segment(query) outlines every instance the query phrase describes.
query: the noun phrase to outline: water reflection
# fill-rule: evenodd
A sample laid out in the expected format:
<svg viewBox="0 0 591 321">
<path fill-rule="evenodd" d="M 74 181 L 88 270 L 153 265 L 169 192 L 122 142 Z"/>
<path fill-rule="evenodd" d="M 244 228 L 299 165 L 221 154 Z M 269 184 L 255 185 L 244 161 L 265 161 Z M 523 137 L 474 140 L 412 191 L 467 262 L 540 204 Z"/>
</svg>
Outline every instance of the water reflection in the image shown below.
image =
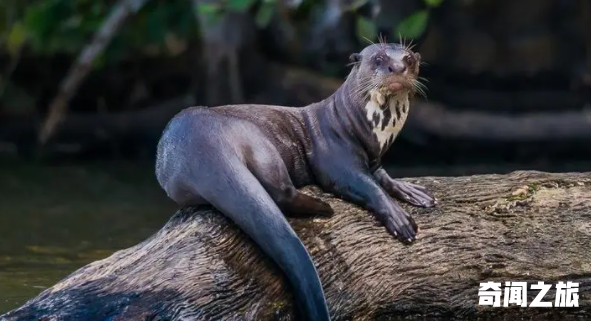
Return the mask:
<svg viewBox="0 0 591 321">
<path fill-rule="evenodd" d="M 176 207 L 160 189 L 154 177 L 152 164 L 103 163 L 90 165 L 46 166 L 1 163 L 0 171 L 0 314 L 17 307 L 80 267 L 91 262 L 108 256 L 114 251 L 134 245 L 160 228 L 173 213 Z"/>
</svg>

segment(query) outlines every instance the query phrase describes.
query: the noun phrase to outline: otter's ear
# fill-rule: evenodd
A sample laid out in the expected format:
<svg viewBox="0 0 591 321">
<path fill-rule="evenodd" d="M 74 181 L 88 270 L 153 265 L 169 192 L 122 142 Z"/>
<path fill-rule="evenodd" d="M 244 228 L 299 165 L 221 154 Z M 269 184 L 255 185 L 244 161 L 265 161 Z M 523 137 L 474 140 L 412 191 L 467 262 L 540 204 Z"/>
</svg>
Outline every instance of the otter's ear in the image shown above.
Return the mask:
<svg viewBox="0 0 591 321">
<path fill-rule="evenodd" d="M 361 55 L 358 53 L 354 53 L 349 56 L 349 58 L 350 62 L 355 63 L 359 62 L 360 60 L 361 62 Z"/>
</svg>

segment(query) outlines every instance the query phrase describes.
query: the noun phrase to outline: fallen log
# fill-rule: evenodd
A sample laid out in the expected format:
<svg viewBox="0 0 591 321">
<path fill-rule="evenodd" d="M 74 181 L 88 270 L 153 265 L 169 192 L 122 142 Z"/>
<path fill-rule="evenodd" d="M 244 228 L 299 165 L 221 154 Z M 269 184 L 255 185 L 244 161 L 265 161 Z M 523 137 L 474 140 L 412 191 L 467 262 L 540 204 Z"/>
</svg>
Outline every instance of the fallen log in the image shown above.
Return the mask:
<svg viewBox="0 0 591 321">
<path fill-rule="evenodd" d="M 333 320 L 461 319 L 495 320 L 569 320 L 591 314 L 591 173 L 574 173 L 556 174 L 526 171 L 508 174 L 455 177 L 426 177 L 407 180 L 427 186 L 440 201 L 435 209 L 422 209 L 404 205 L 412 214 L 421 228 L 416 243 L 406 246 L 394 240 L 371 215 L 355 206 L 321 192 L 315 187 L 303 188 L 306 193 L 314 194 L 331 204 L 335 211 L 333 218 L 292 219 L 291 223 L 309 250 L 319 270 Z M 19 308 L 0 317 L 1 321 L 38 320 L 297 320 L 289 287 L 279 270 L 229 221 L 210 207 L 180 209 L 160 231 L 141 243 L 83 267 Z M 541 301 L 554 303 L 557 281 L 579 282 L 579 307 L 531 308 L 512 305 L 496 307 L 478 305 L 479 282 L 526 281 L 529 285 L 542 281 L 553 286 Z M 527 305 L 539 292 L 530 288 L 527 292 Z"/>
</svg>

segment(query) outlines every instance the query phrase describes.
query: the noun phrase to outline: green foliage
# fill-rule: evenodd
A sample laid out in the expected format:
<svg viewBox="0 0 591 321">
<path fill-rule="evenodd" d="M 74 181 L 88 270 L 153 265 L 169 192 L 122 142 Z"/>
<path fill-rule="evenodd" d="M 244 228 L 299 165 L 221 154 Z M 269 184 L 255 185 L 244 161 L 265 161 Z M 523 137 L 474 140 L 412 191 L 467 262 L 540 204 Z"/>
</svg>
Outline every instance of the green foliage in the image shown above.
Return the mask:
<svg viewBox="0 0 591 321">
<path fill-rule="evenodd" d="M 403 38 L 410 39 L 415 39 L 421 36 L 424 31 L 425 30 L 429 15 L 429 10 L 421 10 L 414 13 L 408 17 L 399 24 L 395 30 L 395 34 L 400 34 Z"/>
<path fill-rule="evenodd" d="M 255 18 L 256 23 L 259 28 L 263 28 L 267 26 L 271 20 L 273 16 L 275 9 L 275 7 L 274 0 L 266 0 L 268 1 L 263 1 L 263 2 L 257 12 Z"/>
<path fill-rule="evenodd" d="M 199 14 L 205 21 L 206 25 L 212 24 L 216 23 L 224 12 L 244 12 L 249 10 L 257 3 L 260 5 L 255 13 L 255 21 L 258 27 L 262 28 L 266 27 L 272 18 L 275 12 L 276 4 L 277 0 L 227 0 L 225 1 L 221 1 L 216 3 L 200 4 Z"/>
<path fill-rule="evenodd" d="M 423 0 L 427 6 L 427 9 L 417 11 L 404 19 L 398 26 L 394 26 L 393 31 L 394 35 L 399 35 L 406 39 L 415 39 L 419 37 L 424 33 L 429 17 L 429 9 L 437 7 L 442 4 L 443 0 Z M 357 37 L 362 40 L 376 40 L 378 36 L 376 30 L 376 26 L 374 22 L 362 17 L 358 17 L 356 27 Z M 368 0 L 354 0 L 351 6 L 351 10 L 354 11 L 368 2 Z"/>
<path fill-rule="evenodd" d="M 0 0 L 0 45 L 4 51 L 14 56 L 24 44 L 33 54 L 48 55 L 60 53 L 75 55 L 81 51 L 101 26 L 116 0 L 97 1 L 93 0 Z M 171 34 L 184 40 L 188 40 L 198 32 L 196 17 L 200 16 L 206 26 L 217 22 L 221 14 L 230 11 L 244 12 L 256 6 L 255 19 L 258 26 L 262 28 L 268 25 L 276 10 L 276 0 L 221 0 L 217 2 L 201 3 L 195 9 L 190 0 L 149 0 L 144 8 L 134 16 L 129 18 L 120 32 L 108 47 L 102 62 L 96 62 L 97 67 L 120 56 L 123 51 L 141 50 L 147 47 L 156 48 L 160 51 L 166 50 L 167 39 L 171 39 Z M 2 21 L 9 16 L 13 18 Z"/>
<path fill-rule="evenodd" d="M 60 53 L 75 55 L 91 40 L 96 32 L 102 25 L 116 0 L 99 1 L 93 0 L 0 0 L 0 17 L 4 17 L 10 12 L 12 18 L 5 21 L 0 20 L 0 49 L 14 55 L 25 44 L 31 53 L 41 55 L 49 55 Z M 95 66 L 99 66 L 121 57 L 122 52 L 138 50 L 143 50 L 148 47 L 155 48 L 160 52 L 170 52 L 166 39 L 171 39 L 171 35 L 185 40 L 194 36 L 197 31 L 194 14 L 191 8 L 191 0 L 150 0 L 141 11 L 128 19 L 122 29 L 109 46 L 103 57 L 104 62 L 95 62 Z M 212 16 L 207 11 L 206 16 Z"/>
<path fill-rule="evenodd" d="M 222 7 L 220 3 L 199 3 L 196 9 L 197 11 L 197 15 L 202 19 L 205 26 L 213 25 L 213 24 L 217 23 L 222 13 Z"/>
<path fill-rule="evenodd" d="M 221 9 L 222 8 L 220 3 L 203 3 L 203 2 L 198 4 L 197 9 L 198 13 L 202 15 L 215 15 L 219 13 L 220 13 Z"/>
<path fill-rule="evenodd" d="M 418 11 L 412 14 L 400 23 L 394 30 L 395 34 L 398 34 L 405 38 L 409 39 L 415 39 L 419 37 L 424 33 L 429 17 L 429 9 L 437 7 L 442 4 L 443 0 L 424 0 L 428 8 L 427 9 Z"/>
<path fill-rule="evenodd" d="M 357 37 L 363 41 L 367 41 L 367 40 L 371 41 L 377 38 L 377 33 L 376 26 L 374 22 L 366 18 L 360 16 L 357 18 L 356 29 Z"/>
<path fill-rule="evenodd" d="M 0 49 L 11 55 L 16 55 L 24 45 L 32 54 L 51 55 L 58 53 L 77 55 L 93 37 L 117 0 L 0 0 Z M 201 4 L 193 8 L 191 0 L 148 0 L 144 8 L 128 20 L 102 56 L 94 63 L 96 67 L 103 66 L 121 57 L 123 53 L 150 49 L 159 53 L 170 52 L 171 39 L 180 39 L 186 42 L 197 36 L 199 24 L 195 21 L 197 16 L 207 25 L 218 21 L 219 17 L 226 12 L 233 11 L 243 12 L 248 11 L 252 13 L 259 28 L 265 28 L 277 12 L 277 0 L 221 0 Z M 428 9 L 413 13 L 397 26 L 392 26 L 394 33 L 399 34 L 406 38 L 417 38 L 424 32 L 430 9 L 441 5 L 443 0 L 424 0 Z M 375 41 L 377 37 L 375 21 L 358 16 L 356 23 L 356 33 L 359 39 Z M 352 0 L 349 9 L 354 12 L 369 0 Z M 307 7 L 321 5 L 323 1 L 307 0 L 299 7 Z"/>
<path fill-rule="evenodd" d="M 442 0 L 424 0 L 426 4 L 430 7 L 437 7 L 444 1 Z"/>
<path fill-rule="evenodd" d="M 26 31 L 28 44 L 35 51 L 42 53 L 54 53 L 59 52 L 76 53 L 100 26 L 104 16 L 107 12 L 107 7 L 100 2 L 93 2 L 86 0 L 72 1 L 50 0 L 45 0 L 41 1 L 36 1 L 27 7 L 21 20 Z"/>
<path fill-rule="evenodd" d="M 18 23 L 13 24 L 11 29 L 9 30 L 7 38 L 6 45 L 8 52 L 12 57 L 17 54 L 23 44 L 25 43 L 27 34 L 24 25 L 20 22 L 16 22 Z"/>
<path fill-rule="evenodd" d="M 229 10 L 242 12 L 247 10 L 258 0 L 227 0 L 227 3 L 225 7 Z"/>
</svg>

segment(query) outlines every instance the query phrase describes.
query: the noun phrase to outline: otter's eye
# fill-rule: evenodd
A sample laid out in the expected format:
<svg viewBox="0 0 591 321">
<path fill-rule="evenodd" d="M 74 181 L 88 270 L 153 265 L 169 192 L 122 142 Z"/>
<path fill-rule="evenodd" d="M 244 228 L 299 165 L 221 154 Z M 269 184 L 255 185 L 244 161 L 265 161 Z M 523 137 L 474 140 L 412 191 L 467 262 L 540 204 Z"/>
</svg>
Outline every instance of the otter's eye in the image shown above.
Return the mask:
<svg viewBox="0 0 591 321">
<path fill-rule="evenodd" d="M 375 60 L 376 67 L 377 65 L 378 67 L 382 65 L 383 61 L 383 58 L 381 57 L 377 57 Z"/>
<path fill-rule="evenodd" d="M 403 61 L 407 66 L 411 66 L 413 65 L 415 61 L 414 62 L 414 57 L 411 56 L 411 55 L 407 55 L 403 57 Z"/>
</svg>

